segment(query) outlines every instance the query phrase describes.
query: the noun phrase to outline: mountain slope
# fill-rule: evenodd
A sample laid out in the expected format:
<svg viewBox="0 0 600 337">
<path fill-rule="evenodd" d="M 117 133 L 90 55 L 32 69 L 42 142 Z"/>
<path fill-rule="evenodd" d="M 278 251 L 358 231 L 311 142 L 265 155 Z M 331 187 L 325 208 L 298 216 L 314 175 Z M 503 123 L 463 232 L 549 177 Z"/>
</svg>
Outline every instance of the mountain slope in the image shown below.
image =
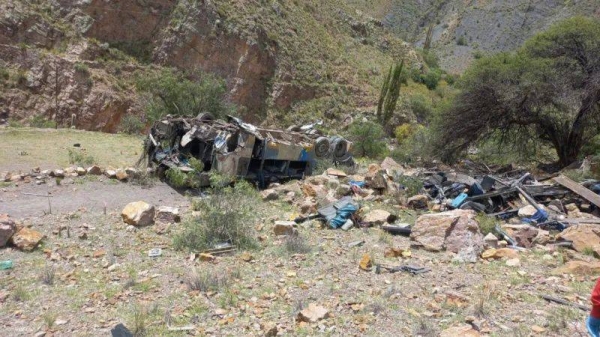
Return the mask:
<svg viewBox="0 0 600 337">
<path fill-rule="evenodd" d="M 0 81 L 2 110 L 0 118 L 30 121 L 34 115 L 54 120 L 61 125 L 115 132 L 124 115 L 143 115 L 143 107 L 137 99 L 133 77 L 165 67 L 175 67 L 182 70 L 198 69 L 217 74 L 226 80 L 231 101 L 239 105 L 239 112 L 250 121 L 274 124 L 309 121 L 315 117 L 338 121 L 349 111 L 371 110 L 377 98 L 381 75 L 395 59 L 408 57 L 416 64 L 419 58 L 407 45 L 384 28 L 381 22 L 357 10 L 352 4 L 345 1 L 276 1 L 240 0 L 232 1 L 162 0 L 114 1 L 92 0 L 86 1 L 0 0 L 0 11 L 5 13 L 0 19 L 0 70 L 7 75 Z"/>
</svg>

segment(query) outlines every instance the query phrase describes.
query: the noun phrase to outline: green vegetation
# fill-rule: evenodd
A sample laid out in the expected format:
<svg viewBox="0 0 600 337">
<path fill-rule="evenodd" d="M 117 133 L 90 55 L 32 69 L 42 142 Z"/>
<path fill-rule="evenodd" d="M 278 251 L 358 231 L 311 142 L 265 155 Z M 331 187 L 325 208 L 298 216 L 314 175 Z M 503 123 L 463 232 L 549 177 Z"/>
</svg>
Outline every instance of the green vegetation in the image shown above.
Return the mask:
<svg viewBox="0 0 600 337">
<path fill-rule="evenodd" d="M 378 124 L 371 122 L 356 122 L 351 125 L 348 138 L 353 142 L 352 149 L 353 155 L 358 157 L 381 158 L 387 151 L 386 144 L 384 140 L 385 134 L 382 127 Z"/>
<path fill-rule="evenodd" d="M 170 69 L 164 69 L 159 72 L 148 72 L 138 77 L 136 84 L 137 88 L 144 96 L 146 115 L 150 121 L 156 121 L 166 115 L 192 117 L 204 112 L 209 112 L 214 116 L 218 118 L 234 111 L 225 99 L 226 89 L 225 82 L 214 75 L 199 71 L 186 73 L 180 72 Z"/>
<path fill-rule="evenodd" d="M 597 56 L 600 52 L 600 20 L 581 17 L 575 17 L 559 23 L 529 40 L 516 53 L 504 53 L 479 59 L 469 69 L 460 81 L 461 92 L 450 109 L 442 114 L 437 131 L 440 135 L 438 145 L 445 159 L 455 158 L 473 144 L 495 138 L 498 144 L 514 147 L 516 151 L 525 151 L 533 142 L 547 145 L 555 150 L 559 166 L 567 166 L 584 154 L 582 150 L 600 131 L 600 98 L 597 78 L 600 73 L 600 60 Z"/>
<path fill-rule="evenodd" d="M 40 115 L 35 115 L 29 123 L 31 127 L 40 128 L 55 128 L 58 126 L 57 125 L 56 121 L 51 120 L 47 120 L 44 116 Z"/>
<path fill-rule="evenodd" d="M 212 189 L 209 197 L 195 199 L 193 203 L 194 209 L 200 211 L 200 217 L 190 219 L 183 223 L 182 230 L 174 237 L 174 246 L 179 250 L 198 251 L 213 248 L 217 243 L 230 242 L 239 249 L 255 248 L 257 245 L 253 229 L 256 214 L 255 207 L 258 200 L 258 194 L 252 185 L 244 181 L 236 182 L 233 187 L 227 185 L 232 180 L 228 177 L 211 174 Z"/>
<path fill-rule="evenodd" d="M 166 177 L 169 183 L 173 186 L 177 188 L 181 188 L 188 187 L 193 189 L 198 188 L 202 186 L 202 178 L 200 175 L 203 171 L 204 167 L 203 163 L 199 160 L 195 158 L 189 158 L 189 164 L 193 171 L 187 173 L 178 168 L 171 168 L 166 171 Z"/>
<path fill-rule="evenodd" d="M 130 114 L 126 114 L 126 115 L 122 117 L 121 122 L 119 128 L 120 132 L 133 135 L 142 133 L 146 126 L 141 117 L 134 115 Z"/>
<path fill-rule="evenodd" d="M 68 149 L 69 164 L 71 164 L 81 166 L 88 166 L 93 164 L 97 162 L 96 161 L 93 156 L 90 155 L 85 152 L 85 150 L 80 150 Z"/>
<path fill-rule="evenodd" d="M 389 122 L 395 110 L 400 93 L 402 72 L 404 65 L 404 61 L 401 62 L 391 67 L 387 75 L 384 80 L 381 91 L 377 111 L 377 118 L 380 124 L 385 125 Z"/>
</svg>

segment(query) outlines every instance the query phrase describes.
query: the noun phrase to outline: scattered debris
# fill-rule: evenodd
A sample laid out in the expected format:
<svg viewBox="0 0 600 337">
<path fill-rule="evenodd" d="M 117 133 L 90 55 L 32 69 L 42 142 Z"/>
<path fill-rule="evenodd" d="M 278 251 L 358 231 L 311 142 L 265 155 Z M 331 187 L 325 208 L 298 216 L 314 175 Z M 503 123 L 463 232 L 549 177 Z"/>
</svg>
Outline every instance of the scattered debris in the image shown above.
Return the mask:
<svg viewBox="0 0 600 337">
<path fill-rule="evenodd" d="M 153 248 L 148 252 L 148 256 L 151 257 L 158 257 L 162 255 L 162 249 L 160 248 Z"/>
<path fill-rule="evenodd" d="M 11 269 L 13 268 L 13 264 L 12 260 L 7 260 L 3 261 L 0 261 L 0 270 L 6 270 Z"/>
</svg>

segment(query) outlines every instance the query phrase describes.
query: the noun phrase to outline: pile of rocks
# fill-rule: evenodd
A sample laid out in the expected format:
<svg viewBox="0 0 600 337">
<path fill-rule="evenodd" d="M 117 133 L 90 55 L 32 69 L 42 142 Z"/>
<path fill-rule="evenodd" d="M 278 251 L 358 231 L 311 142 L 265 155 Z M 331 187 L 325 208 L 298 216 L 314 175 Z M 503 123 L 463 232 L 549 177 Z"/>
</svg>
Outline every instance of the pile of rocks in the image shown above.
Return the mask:
<svg viewBox="0 0 600 337">
<path fill-rule="evenodd" d="M 172 224 L 177 223 L 181 221 L 180 213 L 178 208 L 163 206 L 156 208 L 152 205 L 143 201 L 131 202 L 122 210 L 121 214 L 123 221 L 134 228 L 156 224 L 155 230 L 158 234 L 162 234 L 168 232 Z"/>
<path fill-rule="evenodd" d="M 38 167 L 33 169 L 29 173 L 17 172 L 4 172 L 0 173 L 0 181 L 18 183 L 34 183 L 38 185 L 45 184 L 47 179 L 52 178 L 65 179 L 90 175 L 98 176 L 103 175 L 111 179 L 114 179 L 125 182 L 134 177 L 140 173 L 137 169 L 129 167 L 130 168 L 114 168 L 110 167 L 102 168 L 96 165 L 85 168 L 80 166 L 72 166 L 60 169 L 48 170 L 42 170 Z"/>
</svg>

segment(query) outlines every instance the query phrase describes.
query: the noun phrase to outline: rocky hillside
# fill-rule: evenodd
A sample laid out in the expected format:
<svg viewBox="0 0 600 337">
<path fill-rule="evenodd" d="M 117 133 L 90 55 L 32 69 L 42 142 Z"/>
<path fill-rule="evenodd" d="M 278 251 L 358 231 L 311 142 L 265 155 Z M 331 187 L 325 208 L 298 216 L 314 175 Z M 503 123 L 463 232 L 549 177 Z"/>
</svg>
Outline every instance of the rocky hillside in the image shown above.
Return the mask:
<svg viewBox="0 0 600 337">
<path fill-rule="evenodd" d="M 82 1 L 0 0 L 0 118 L 27 124 L 54 122 L 62 126 L 115 132 L 126 114 L 143 115 L 143 107 L 137 98 L 134 79 L 164 67 L 173 67 L 183 70 L 197 69 L 216 74 L 226 79 L 229 100 L 238 105 L 241 115 L 252 121 L 273 124 L 308 121 L 317 118 L 340 120 L 349 113 L 372 109 L 377 97 L 381 75 L 395 59 L 407 57 L 417 64 L 419 59 L 401 40 L 384 28 L 382 22 L 357 10 L 354 4 L 344 1 L 303 1 L 281 0 L 268 2 L 256 0 L 214 1 L 180 0 L 145 0 L 112 2 L 97 0 Z"/>
<path fill-rule="evenodd" d="M 428 32 L 431 26 L 431 47 L 441 59 L 442 68 L 455 73 L 462 72 L 474 58 L 490 53 L 515 49 L 528 38 L 545 29 L 557 21 L 576 15 L 600 16 L 600 8 L 596 0 L 529 0 L 523 1 L 505 0 L 376 0 L 371 6 L 364 1 L 357 0 L 353 1 L 363 7 L 365 11 L 382 20 L 387 27 L 401 37 L 419 47 L 423 47 L 427 39 Z"/>
</svg>

